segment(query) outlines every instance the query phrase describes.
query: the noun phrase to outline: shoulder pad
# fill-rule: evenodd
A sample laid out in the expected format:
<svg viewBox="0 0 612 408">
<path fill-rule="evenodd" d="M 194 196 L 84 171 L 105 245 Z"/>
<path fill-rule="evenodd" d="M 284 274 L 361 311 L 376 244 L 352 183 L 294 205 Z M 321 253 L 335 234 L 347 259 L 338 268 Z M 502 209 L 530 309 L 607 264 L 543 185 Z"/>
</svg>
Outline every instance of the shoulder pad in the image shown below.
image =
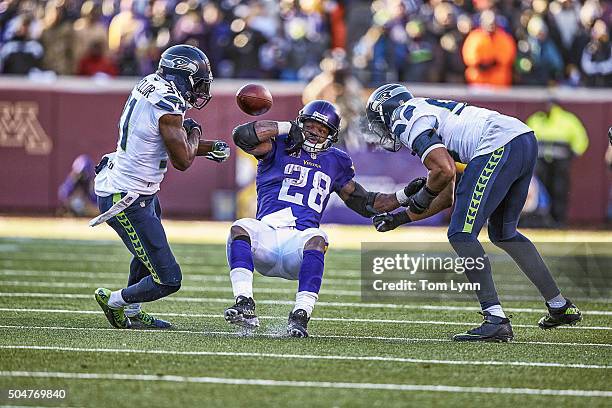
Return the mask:
<svg viewBox="0 0 612 408">
<path fill-rule="evenodd" d="M 154 74 L 145 77 L 136 87 L 135 90 L 144 96 L 152 104 L 161 109 L 169 112 L 182 113 L 187 110 L 187 104 L 174 85 L 170 82 L 166 81 Z"/>
</svg>

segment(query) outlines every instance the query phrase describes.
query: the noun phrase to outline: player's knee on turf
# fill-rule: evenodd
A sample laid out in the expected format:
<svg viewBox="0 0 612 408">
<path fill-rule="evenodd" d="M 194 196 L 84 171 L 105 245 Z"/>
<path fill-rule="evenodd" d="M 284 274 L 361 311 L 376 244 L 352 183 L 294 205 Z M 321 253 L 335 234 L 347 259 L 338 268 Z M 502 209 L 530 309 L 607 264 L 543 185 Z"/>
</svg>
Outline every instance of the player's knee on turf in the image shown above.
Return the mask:
<svg viewBox="0 0 612 408">
<path fill-rule="evenodd" d="M 320 252 L 325 253 L 326 248 L 327 244 L 325 238 L 321 236 L 314 236 L 307 241 L 304 246 L 304 250 L 316 250 Z"/>
</svg>

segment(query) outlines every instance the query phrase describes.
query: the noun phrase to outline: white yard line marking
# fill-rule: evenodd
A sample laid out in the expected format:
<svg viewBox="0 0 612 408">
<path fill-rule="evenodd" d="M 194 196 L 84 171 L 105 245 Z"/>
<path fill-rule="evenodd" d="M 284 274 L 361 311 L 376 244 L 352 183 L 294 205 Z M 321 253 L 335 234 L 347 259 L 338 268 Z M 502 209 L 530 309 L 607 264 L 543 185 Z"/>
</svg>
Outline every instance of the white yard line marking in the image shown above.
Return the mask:
<svg viewBox="0 0 612 408">
<path fill-rule="evenodd" d="M 112 373 L 84 373 L 50 372 L 1 371 L 0 376 L 5 377 L 13 377 L 46 378 L 102 380 L 139 381 L 171 382 L 240 385 L 270 386 L 285 387 L 377 390 L 392 391 L 410 391 L 464 393 L 509 394 L 589 397 L 612 397 L 612 391 L 594 390 L 577 390 L 571 389 L 567 390 L 518 388 L 476 387 L 441 385 L 370 383 L 298 381 L 259 379 L 245 379 L 214 377 L 193 377 L 170 375 L 141 375 Z"/>
<path fill-rule="evenodd" d="M 115 287 L 123 284 L 108 282 L 95 282 L 90 283 L 82 282 L 47 282 L 25 281 L 6 281 L 0 280 L 0 285 L 20 287 L 25 286 L 47 288 L 64 288 L 81 289 L 97 287 Z M 198 286 L 182 285 L 181 290 L 185 292 L 218 293 L 231 293 L 232 289 L 230 285 L 224 286 L 214 286 L 206 285 Z M 362 294 L 361 290 L 345 290 L 326 287 L 319 292 L 323 295 L 342 297 L 360 297 Z M 262 294 L 291 294 L 295 293 L 295 288 L 269 287 L 256 287 L 255 292 Z M 527 296 L 504 295 L 504 299 L 524 299 L 533 300 L 537 299 L 537 295 Z M 448 293 L 448 298 L 460 299 L 468 296 L 467 294 L 455 293 Z M 509 290 L 509 286 L 498 285 L 498 288 Z M 577 300 L 582 299 L 579 297 L 573 297 Z"/>
<path fill-rule="evenodd" d="M 465 323 L 459 322 L 435 321 L 424 321 L 381 319 L 334 318 L 319 318 L 313 317 L 314 320 L 340 321 L 349 322 L 392 323 L 458 325 L 462 326 L 480 324 L 472 322 Z M 92 299 L 94 295 L 76 294 L 29 293 L 9 293 L 0 293 L 0 297 L 31 297 L 35 298 L 48 297 L 53 297 L 83 299 Z M 171 296 L 162 300 L 165 301 L 189 302 L 200 303 L 220 303 L 229 304 L 228 299 L 220 298 L 191 298 Z M 606 326 L 560 326 L 561 329 L 590 330 L 612 330 L 612 327 Z M 268 300 L 259 300 L 256 302 L 260 304 L 277 305 L 294 305 L 294 301 Z M 359 307 L 366 304 L 354 303 L 318 302 L 316 306 L 336 306 L 341 305 Z M 198 317 L 205 317 L 210 315 L 202 314 L 175 314 L 173 316 Z M 39 310 L 46 310 L 44 309 L 26 309 L 0 308 L 0 311 Z M 536 328 L 539 326 L 533 325 L 513 324 L 513 327 Z M 272 316 L 259 316 L 259 318 L 271 318 L 275 319 L 280 317 Z M 168 313 L 156 313 L 162 315 L 169 316 L 173 315 Z M 51 313 L 57 311 L 56 309 L 46 309 Z M 82 311 L 74 311 L 74 313 L 79 313 Z"/>
<path fill-rule="evenodd" d="M 571 364 L 547 362 L 501 361 L 450 360 L 424 359 L 384 356 L 359 356 L 337 355 L 282 354 L 274 353 L 244 352 L 186 351 L 169 350 L 137 349 L 119 349 L 89 348 L 54 346 L 24 345 L 0 345 L 0 349 L 15 350 L 36 350 L 70 352 L 107 353 L 143 354 L 164 355 L 205 356 L 270 358 L 308 360 L 367 361 L 419 364 L 464 365 L 469 365 L 543 367 L 587 369 L 611 369 L 612 366 L 585 364 Z"/>
<path fill-rule="evenodd" d="M 4 285 L 9 286 L 24 286 L 50 288 L 93 288 L 93 284 L 81 282 L 42 282 L 20 281 L 0 281 L 0 286 Z M 232 289 L 230 285 L 222 286 L 208 286 L 210 285 L 196 286 L 182 285 L 181 290 L 188 292 L 232 293 Z M 322 289 L 321 294 L 341 296 L 352 296 L 356 297 L 361 296 L 361 291 L 357 290 L 356 291 L 333 289 Z M 295 293 L 295 288 L 283 288 L 257 287 L 257 292 L 265 294 L 291 294 Z M 94 285 L 100 287 L 110 287 L 117 286 L 117 283 L 101 282 Z"/>
<path fill-rule="evenodd" d="M 85 279 L 94 280 L 101 278 L 110 279 L 116 279 L 122 282 L 126 281 L 127 277 L 127 273 L 99 272 L 65 271 L 59 270 L 26 270 L 6 269 L 0 271 L 0 276 L 20 276 L 52 278 L 60 277 Z M 200 274 L 186 273 L 183 277 L 183 281 L 221 282 L 229 284 L 230 280 L 228 271 L 227 273 L 215 274 Z M 355 286 L 359 287 L 361 281 L 357 277 L 354 279 L 343 279 L 325 278 L 325 284 L 345 286 Z"/>
<path fill-rule="evenodd" d="M 113 328 L 83 327 L 47 326 L 2 325 L 0 325 L 0 328 L 27 330 L 48 330 L 71 331 L 110 331 L 116 333 L 128 333 L 133 332 L 168 335 L 176 334 L 213 335 L 226 335 L 240 337 L 285 337 L 277 334 L 263 333 L 256 332 L 248 335 L 243 333 L 234 331 L 209 331 L 187 330 L 157 330 L 135 329 L 120 331 Z M 334 339 L 365 340 L 396 341 L 403 342 L 453 342 L 449 339 L 413 338 L 398 337 L 376 336 L 329 335 L 309 335 L 313 338 Z M 582 346 L 605 347 L 612 347 L 612 344 L 600 343 L 549 342 L 532 341 L 512 341 L 512 344 L 547 345 L 564 346 Z M 218 318 L 221 316 L 212 316 Z"/>
<path fill-rule="evenodd" d="M 480 311 L 480 308 L 469 306 L 449 306 L 427 305 L 398 304 L 382 303 L 331 302 L 326 302 L 317 302 L 317 306 L 346 307 L 376 308 L 399 309 L 431 310 L 442 311 L 448 310 L 463 311 Z M 36 276 L 49 277 L 56 276 L 79 277 L 86 277 L 97 274 L 103 276 L 119 275 L 125 279 L 125 274 L 102 273 L 91 272 L 93 273 L 82 272 L 75 276 L 71 275 L 73 272 L 61 271 L 48 271 L 49 274 L 42 273 L 40 274 L 36 271 L 2 270 L 0 275 L 14 275 L 19 276 L 21 272 L 26 272 L 25 276 Z M 223 282 L 227 282 L 229 278 L 226 276 L 215 276 L 197 275 L 187 279 L 206 281 Z M 528 308 L 513 308 L 504 308 L 505 311 L 520 313 L 536 313 L 540 314 L 546 312 L 544 308 L 540 309 Z M 587 315 L 591 315 L 612 316 L 612 311 L 592 310 L 582 311 Z M 88 287 L 92 288 L 97 285 L 89 285 L 82 283 L 77 287 Z M 334 279 L 326 279 L 326 284 Z M 0 286 L 6 281 L 0 280 Z M 30 284 L 30 281 L 23 281 L 24 283 Z M 56 282 L 56 286 L 61 286 L 61 284 Z M 31 274 L 28 272 L 36 272 Z M 337 280 L 343 281 L 341 278 Z M 102 286 L 98 283 L 97 286 Z"/>
</svg>

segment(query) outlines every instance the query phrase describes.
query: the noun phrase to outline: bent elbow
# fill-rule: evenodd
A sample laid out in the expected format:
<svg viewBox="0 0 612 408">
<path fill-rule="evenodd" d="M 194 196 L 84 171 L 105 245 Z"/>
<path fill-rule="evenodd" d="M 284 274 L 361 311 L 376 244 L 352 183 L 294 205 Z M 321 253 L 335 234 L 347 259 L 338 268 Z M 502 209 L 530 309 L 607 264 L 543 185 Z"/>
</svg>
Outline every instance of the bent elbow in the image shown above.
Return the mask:
<svg viewBox="0 0 612 408">
<path fill-rule="evenodd" d="M 190 167 L 191 163 L 185 160 L 173 160 L 172 163 L 174 168 L 180 171 L 184 171 L 188 169 Z"/>
<path fill-rule="evenodd" d="M 455 175 L 455 168 L 448 163 L 439 165 L 435 168 L 430 170 L 430 171 L 435 178 L 447 184 L 452 180 Z"/>
</svg>

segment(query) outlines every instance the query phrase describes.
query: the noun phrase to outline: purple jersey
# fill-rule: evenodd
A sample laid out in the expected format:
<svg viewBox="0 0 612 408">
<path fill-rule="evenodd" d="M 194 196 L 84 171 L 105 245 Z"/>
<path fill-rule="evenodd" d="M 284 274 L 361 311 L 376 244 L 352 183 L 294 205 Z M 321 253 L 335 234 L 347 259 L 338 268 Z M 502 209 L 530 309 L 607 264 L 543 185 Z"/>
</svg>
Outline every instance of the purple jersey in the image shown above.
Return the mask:
<svg viewBox="0 0 612 408">
<path fill-rule="evenodd" d="M 296 228 L 301 230 L 318 227 L 323 212 L 328 202 L 331 192 L 339 192 L 346 183 L 353 179 L 355 174 L 351 159 L 346 153 L 333 147 L 314 156 L 302 150 L 296 155 L 290 155 L 285 152 L 287 145 L 287 135 L 281 135 L 272 141 L 272 151 L 259 161 L 256 178 L 257 192 L 257 219 L 260 220 L 265 216 L 290 207 L 296 220 Z"/>
</svg>

